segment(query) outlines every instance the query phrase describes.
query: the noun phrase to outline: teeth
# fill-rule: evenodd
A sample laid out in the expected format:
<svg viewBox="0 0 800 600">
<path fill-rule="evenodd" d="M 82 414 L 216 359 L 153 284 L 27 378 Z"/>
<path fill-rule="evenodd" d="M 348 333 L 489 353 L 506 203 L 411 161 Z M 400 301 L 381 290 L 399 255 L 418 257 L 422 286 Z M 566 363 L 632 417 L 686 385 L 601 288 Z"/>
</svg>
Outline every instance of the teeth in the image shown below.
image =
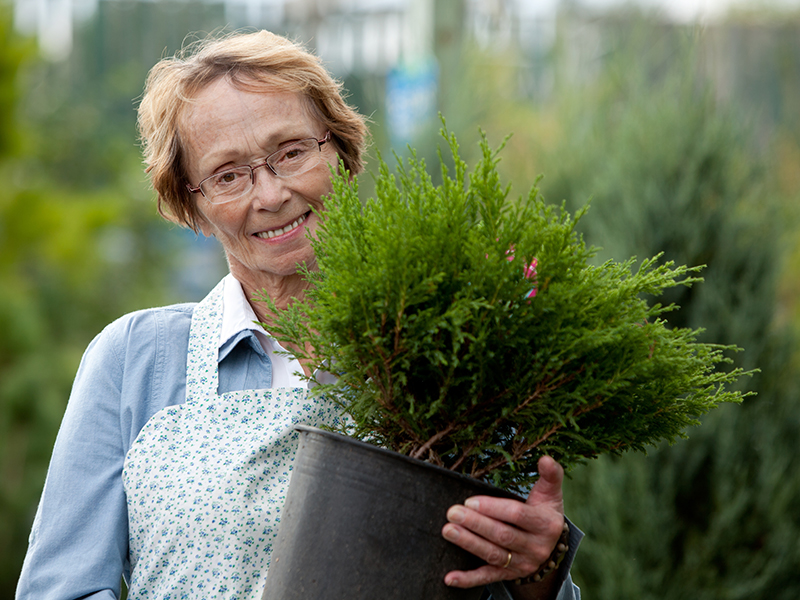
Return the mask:
<svg viewBox="0 0 800 600">
<path fill-rule="evenodd" d="M 284 234 L 289 232 L 296 228 L 305 221 L 306 217 L 303 215 L 296 220 L 283 228 L 272 230 L 265 232 L 260 232 L 256 234 L 258 237 L 270 239 Z"/>
</svg>

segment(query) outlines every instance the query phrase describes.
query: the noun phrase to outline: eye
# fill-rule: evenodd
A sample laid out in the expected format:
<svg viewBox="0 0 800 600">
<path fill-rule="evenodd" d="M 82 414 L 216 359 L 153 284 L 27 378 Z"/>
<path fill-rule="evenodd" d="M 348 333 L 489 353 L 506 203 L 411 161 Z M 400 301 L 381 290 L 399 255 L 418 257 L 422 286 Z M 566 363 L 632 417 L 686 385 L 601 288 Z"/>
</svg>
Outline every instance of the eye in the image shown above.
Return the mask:
<svg viewBox="0 0 800 600">
<path fill-rule="evenodd" d="M 314 165 L 314 159 L 319 157 L 318 145 L 315 139 L 306 139 L 291 144 L 277 151 L 267 159 L 270 166 L 275 173 L 281 177 L 285 177 L 300 174 L 305 172 Z"/>
<path fill-rule="evenodd" d="M 212 181 L 214 186 L 225 187 L 238 183 L 243 177 L 249 177 L 249 171 L 246 169 L 234 169 L 232 170 L 228 170 L 213 176 Z"/>
<path fill-rule="evenodd" d="M 307 150 L 302 144 L 296 144 L 280 151 L 275 161 L 278 163 L 295 161 L 302 158 Z"/>
</svg>

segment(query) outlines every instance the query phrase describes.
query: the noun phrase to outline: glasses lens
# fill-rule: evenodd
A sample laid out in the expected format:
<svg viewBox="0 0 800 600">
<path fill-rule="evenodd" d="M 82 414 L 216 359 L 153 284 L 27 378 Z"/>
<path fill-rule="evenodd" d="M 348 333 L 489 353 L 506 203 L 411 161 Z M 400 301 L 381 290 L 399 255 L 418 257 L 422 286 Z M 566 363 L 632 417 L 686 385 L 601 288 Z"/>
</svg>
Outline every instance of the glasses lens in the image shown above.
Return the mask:
<svg viewBox="0 0 800 600">
<path fill-rule="evenodd" d="M 298 175 L 303 173 L 314 167 L 319 162 L 321 155 L 319 144 L 315 139 L 311 139 L 303 140 L 281 149 L 276 152 L 269 157 L 267 162 L 272 169 L 278 176 L 283 177 Z"/>
<path fill-rule="evenodd" d="M 251 186 L 251 171 L 249 167 L 238 167 L 233 169 L 227 170 L 213 175 L 202 182 L 200 186 L 205 197 L 212 203 L 224 203 L 236 199 L 246 193 Z"/>
</svg>

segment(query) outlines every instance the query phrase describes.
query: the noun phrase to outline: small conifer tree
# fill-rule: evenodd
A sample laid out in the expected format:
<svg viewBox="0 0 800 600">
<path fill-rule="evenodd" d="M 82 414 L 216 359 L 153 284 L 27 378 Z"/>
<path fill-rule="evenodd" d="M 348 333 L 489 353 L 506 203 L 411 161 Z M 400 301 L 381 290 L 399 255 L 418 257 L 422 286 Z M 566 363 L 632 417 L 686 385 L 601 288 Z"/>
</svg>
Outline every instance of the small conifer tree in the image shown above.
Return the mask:
<svg viewBox="0 0 800 600">
<path fill-rule="evenodd" d="M 350 435 L 513 489 L 525 488 L 535 479 L 536 459 L 546 452 L 567 467 L 604 453 L 617 454 L 683 436 L 685 429 L 718 403 L 739 401 L 742 393 L 728 389 L 744 371 L 716 368 L 730 360 L 724 353 L 736 349 L 697 341 L 698 330 L 666 327 L 663 315 L 675 307 L 645 301 L 675 287 L 695 285 L 697 269 L 649 258 L 633 269 L 634 259 L 591 266 L 592 251 L 574 230 L 585 209 L 572 216 L 564 209 L 546 204 L 535 188 L 514 203 L 496 173 L 497 155 L 483 138 L 481 159 L 469 177 L 454 137 L 444 132 L 455 167 L 452 175 L 441 159 L 442 184 L 434 186 L 422 160 L 399 161 L 397 177 L 381 162 L 374 198 L 361 205 L 357 182 L 345 172 L 335 176 L 314 244 L 319 271 L 303 270 L 313 286 L 304 299 L 279 314 L 266 296 L 276 318 L 270 331 L 300 352 L 301 360 L 326 361 L 339 381 L 316 388 L 337 400 L 350 417 L 346 430 Z"/>
</svg>

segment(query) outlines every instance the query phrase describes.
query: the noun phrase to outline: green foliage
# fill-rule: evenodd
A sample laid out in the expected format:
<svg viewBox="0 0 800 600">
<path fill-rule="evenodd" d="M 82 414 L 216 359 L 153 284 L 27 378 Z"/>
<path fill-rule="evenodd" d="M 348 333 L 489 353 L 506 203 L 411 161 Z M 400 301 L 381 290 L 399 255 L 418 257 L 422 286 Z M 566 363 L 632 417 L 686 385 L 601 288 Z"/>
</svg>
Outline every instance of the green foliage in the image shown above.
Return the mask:
<svg viewBox="0 0 800 600">
<path fill-rule="evenodd" d="M 10 11 L 0 5 L 0 39 L 4 40 L 0 54 L 0 157 L 17 153 L 19 144 L 19 136 L 15 123 L 17 116 L 17 74 L 22 64 L 30 54 L 32 49 L 30 43 L 20 38 L 13 30 L 13 20 Z"/>
<path fill-rule="evenodd" d="M 740 393 L 726 390 L 743 372 L 715 369 L 727 360 L 722 351 L 735 349 L 696 342 L 698 331 L 666 327 L 661 315 L 675 307 L 647 303 L 642 296 L 658 297 L 667 289 L 697 283 L 696 269 L 648 259 L 633 271 L 634 260 L 590 265 L 593 253 L 573 230 L 584 209 L 573 218 L 565 209 L 546 204 L 536 189 L 513 203 L 497 174 L 497 155 L 483 139 L 482 157 L 464 185 L 468 165 L 459 157 L 456 138 L 445 133 L 455 166 L 452 176 L 441 160 L 442 184 L 434 186 L 423 162 L 411 157 L 394 176 L 382 162 L 374 197 L 361 206 L 357 182 L 346 173 L 336 176 L 315 243 L 319 272 L 305 272 L 315 285 L 303 302 L 296 302 L 270 325 L 271 331 L 294 347 L 309 348 L 302 358 L 328 361 L 339 382 L 318 388 L 337 399 L 352 418 L 348 431 L 356 437 L 518 490 L 534 479 L 537 457 L 548 453 L 566 467 L 603 453 L 619 453 L 683 436 L 685 428 L 718 403 L 740 401 Z"/>
<path fill-rule="evenodd" d="M 663 63 L 659 76 L 645 76 L 654 40 L 664 40 L 655 27 L 647 37 L 648 43 L 631 48 L 602 72 L 595 85 L 569 90 L 561 106 L 547 115 L 564 136 L 550 143 L 540 168 L 549 174 L 541 185 L 546 195 L 566 199 L 568 206 L 581 206 L 591 195 L 593 215 L 578 225 L 588 242 L 604 246 L 598 256 L 610 258 L 665 251 L 665 258 L 679 263 L 706 264 L 703 286 L 667 290 L 665 296 L 682 307 L 664 316 L 673 327 L 706 327 L 700 338 L 747 348 L 734 356 L 734 364 L 746 369 L 757 364 L 761 372 L 739 383 L 758 394 L 737 407 L 725 406 L 705 416 L 689 440 L 639 456 L 604 457 L 564 483 L 568 515 L 587 533 L 572 575 L 593 599 L 788 599 L 800 597 L 800 480 L 796 465 L 800 461 L 799 374 L 791 359 L 798 343 L 780 317 L 776 289 L 782 267 L 784 233 L 799 225 L 779 209 L 774 183 L 776 162 L 733 107 L 720 106 L 710 88 L 699 84 L 694 56 L 672 50 L 672 63 Z"/>
</svg>

